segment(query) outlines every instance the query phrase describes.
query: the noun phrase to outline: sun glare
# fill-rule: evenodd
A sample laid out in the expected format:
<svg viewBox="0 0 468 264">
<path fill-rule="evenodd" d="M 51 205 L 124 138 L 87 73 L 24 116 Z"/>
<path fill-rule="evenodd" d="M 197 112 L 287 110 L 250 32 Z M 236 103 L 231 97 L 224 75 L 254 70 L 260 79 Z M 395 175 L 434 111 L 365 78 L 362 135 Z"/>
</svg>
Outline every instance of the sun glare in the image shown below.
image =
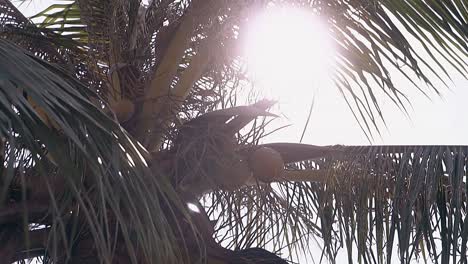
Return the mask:
<svg viewBox="0 0 468 264">
<path fill-rule="evenodd" d="M 247 40 L 245 50 L 249 75 L 255 86 L 261 90 L 262 95 L 279 101 L 285 114 L 294 115 L 299 106 L 302 111 L 308 108 L 303 103 L 311 102 L 313 96 L 317 91 L 317 87 L 329 86 L 330 78 L 330 69 L 333 59 L 333 51 L 332 42 L 325 23 L 311 11 L 293 7 L 278 7 L 272 6 L 256 16 L 249 24 Z"/>
</svg>

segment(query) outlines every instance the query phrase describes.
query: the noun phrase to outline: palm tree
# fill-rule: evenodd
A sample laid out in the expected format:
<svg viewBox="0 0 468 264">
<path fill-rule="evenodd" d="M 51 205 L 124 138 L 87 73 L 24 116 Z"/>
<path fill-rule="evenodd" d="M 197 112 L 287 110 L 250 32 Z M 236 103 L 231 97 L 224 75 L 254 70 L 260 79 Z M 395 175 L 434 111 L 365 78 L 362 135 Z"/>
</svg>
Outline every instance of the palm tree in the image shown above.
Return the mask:
<svg viewBox="0 0 468 264">
<path fill-rule="evenodd" d="M 273 3 L 299 5 L 327 19 L 337 48 L 335 82 L 366 135 L 372 139 L 384 117 L 374 93 L 382 92 L 404 111 L 409 102 L 404 93 L 393 84 L 388 69 L 396 69 L 424 93 L 415 77 L 435 90 L 434 79 L 444 80 L 450 76 L 444 68 L 447 64 L 466 75 L 468 27 L 468 5 L 461 0 L 325 1 L 275 1 L 153 0 L 146 4 L 140 1 L 80 0 L 57 3 L 37 15 L 43 21 L 36 24 L 24 16 L 7 0 L 0 0 L 0 160 L 0 256 L 5 263 L 37 258 L 47 263 L 286 263 L 280 257 L 267 251 L 307 255 L 311 239 L 322 238 L 323 256 L 333 263 L 339 250 L 345 247 L 349 262 L 389 263 L 398 256 L 404 264 L 417 258 L 438 263 L 467 263 L 468 227 L 466 173 L 468 148 L 460 146 L 317 146 L 286 143 L 260 144 L 261 138 L 267 135 L 272 101 L 262 100 L 248 106 L 235 106 L 237 86 L 246 80 L 238 47 L 251 15 Z M 415 42 L 429 54 L 425 58 L 414 50 Z"/>
</svg>

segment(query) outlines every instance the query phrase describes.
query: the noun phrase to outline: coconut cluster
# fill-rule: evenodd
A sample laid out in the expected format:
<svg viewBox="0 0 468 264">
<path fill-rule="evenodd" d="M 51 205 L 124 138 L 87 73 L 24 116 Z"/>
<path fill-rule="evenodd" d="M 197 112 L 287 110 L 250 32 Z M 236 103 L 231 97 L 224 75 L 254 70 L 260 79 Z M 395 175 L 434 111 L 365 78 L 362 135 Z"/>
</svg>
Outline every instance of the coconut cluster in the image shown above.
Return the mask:
<svg viewBox="0 0 468 264">
<path fill-rule="evenodd" d="M 257 147 L 246 153 L 241 154 L 238 150 L 239 146 L 234 137 L 229 137 L 222 133 L 210 133 L 209 140 L 200 133 L 187 135 L 178 142 L 178 153 L 179 158 L 177 164 L 178 170 L 183 176 L 178 185 L 185 191 L 189 191 L 196 195 L 200 195 L 213 189 L 234 190 L 243 186 L 258 182 L 267 183 L 272 182 L 281 178 L 284 172 L 284 162 L 279 152 L 269 147 Z"/>
<path fill-rule="evenodd" d="M 284 161 L 280 153 L 273 148 L 262 146 L 254 146 L 248 147 L 239 145 L 236 135 L 241 129 L 258 116 L 275 116 L 265 111 L 275 102 L 264 100 L 249 106 L 241 106 L 218 110 L 205 114 L 186 122 L 180 127 L 176 137 L 173 142 L 172 152 L 174 163 L 174 176 L 176 188 L 182 192 L 189 192 L 197 196 L 215 189 L 228 190 L 234 190 L 246 185 L 254 184 L 258 182 L 267 183 L 281 179 L 284 172 Z"/>
</svg>

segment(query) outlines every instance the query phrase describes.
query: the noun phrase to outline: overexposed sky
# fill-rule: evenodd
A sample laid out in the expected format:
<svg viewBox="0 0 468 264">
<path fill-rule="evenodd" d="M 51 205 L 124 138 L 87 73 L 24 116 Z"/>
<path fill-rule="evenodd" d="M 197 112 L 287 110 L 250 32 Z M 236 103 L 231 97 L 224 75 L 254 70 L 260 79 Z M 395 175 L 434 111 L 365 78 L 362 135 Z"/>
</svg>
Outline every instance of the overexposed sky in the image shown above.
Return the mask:
<svg viewBox="0 0 468 264">
<path fill-rule="evenodd" d="M 342 144 L 347 145 L 370 144 L 367 140 L 341 95 L 331 82 L 331 77 L 326 76 L 325 70 L 332 66 L 328 58 L 333 56 L 331 42 L 322 31 L 326 30 L 318 19 L 310 18 L 310 14 L 295 9 L 279 11 L 272 9 L 266 14 L 260 14 L 258 19 L 252 21 L 246 48 L 249 62 L 259 79 L 257 89 L 264 89 L 276 99 L 280 100 L 280 108 L 289 119 L 284 118 L 280 123 L 293 125 L 270 136 L 267 141 L 299 141 L 313 96 L 315 95 L 315 102 L 307 132 L 304 137 L 303 143 L 322 145 Z M 441 96 L 421 82 L 416 82 L 429 95 L 430 100 L 420 92 L 407 80 L 393 68 L 389 68 L 395 87 L 407 95 L 413 105 L 407 107 L 409 118 L 387 98 L 379 91 L 376 95 L 382 110 L 388 128 L 380 123 L 381 137 L 375 132 L 373 144 L 448 144 L 468 144 L 468 122 L 464 122 L 464 110 L 465 102 L 468 97 L 468 80 L 459 74 L 446 63 L 441 62 L 452 76 L 452 81 L 446 80 L 448 87 L 429 74 Z M 413 40 L 414 49 L 423 57 L 425 53 L 420 44 Z"/>
<path fill-rule="evenodd" d="M 379 98 L 388 129 L 380 125 L 382 134 L 381 139 L 377 134 L 373 144 L 434 145 L 468 145 L 468 122 L 465 118 L 468 102 L 468 81 L 459 75 L 455 74 L 453 80 L 449 85 L 451 90 L 442 85 L 438 85 L 441 97 L 430 91 L 431 99 L 427 98 L 412 87 L 407 80 L 398 79 L 394 80 L 396 87 L 407 87 L 407 94 L 413 105 L 409 110 L 409 119 L 386 98 Z M 310 124 L 303 141 L 305 143 L 321 145 L 345 144 L 343 145 L 369 144 L 340 94 L 333 87 L 325 86 L 328 91 L 324 92 L 318 92 L 312 114 Z M 294 101 L 288 104 L 297 111 L 291 118 L 296 117 L 294 125 L 273 135 L 275 141 L 298 140 L 302 131 L 303 123 L 306 118 L 309 105 L 301 101 L 296 105 Z"/>
</svg>

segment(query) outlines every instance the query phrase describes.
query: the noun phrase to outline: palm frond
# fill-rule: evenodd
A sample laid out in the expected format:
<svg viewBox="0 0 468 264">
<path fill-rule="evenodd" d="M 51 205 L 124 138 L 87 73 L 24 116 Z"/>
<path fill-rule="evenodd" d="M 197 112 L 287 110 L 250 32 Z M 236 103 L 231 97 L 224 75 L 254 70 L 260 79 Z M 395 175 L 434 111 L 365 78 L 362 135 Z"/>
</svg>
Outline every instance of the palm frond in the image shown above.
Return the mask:
<svg viewBox="0 0 468 264">
<path fill-rule="evenodd" d="M 73 67 L 77 62 L 73 60 L 78 56 L 83 55 L 83 47 L 70 36 L 55 33 L 51 30 L 44 28 L 38 28 L 27 18 L 23 16 L 15 6 L 6 0 L 2 0 L 0 3 L 0 37 L 9 39 L 24 48 L 30 51 L 36 55 L 52 63 L 56 63 L 66 68 L 69 67 Z"/>
<path fill-rule="evenodd" d="M 147 259 L 173 262 L 181 260 L 174 230 L 161 230 L 172 218 L 171 207 L 162 209 L 162 205 L 180 205 L 173 189 L 191 174 L 203 174 L 205 168 L 219 168 L 216 162 L 236 158 L 241 171 L 249 173 L 244 154 L 258 147 L 268 121 L 255 119 L 251 127 L 229 139 L 228 152 L 214 146 L 227 138 L 215 128 L 212 132 L 202 126 L 191 140 L 177 141 L 188 121 L 206 112 L 235 105 L 240 84 L 247 81 L 238 44 L 252 14 L 249 9 L 268 8 L 270 2 L 294 4 L 311 10 L 327 21 L 337 49 L 335 83 L 368 137 L 372 138 L 384 120 L 379 97 L 383 94 L 404 111 L 410 102 L 405 90 L 395 85 L 392 70 L 403 76 L 424 94 L 430 96 L 431 91 L 422 87 L 425 83 L 437 94 L 440 89 L 435 83 L 444 82 L 453 74 L 445 68 L 450 67 L 462 74 L 467 74 L 467 5 L 460 0 L 330 1 L 262 1 L 258 3 L 229 1 L 152 1 L 146 6 L 137 1 L 79 0 L 56 6 L 38 14 L 45 20 L 37 25 L 24 18 L 7 0 L 0 0 L 0 34 L 51 63 L 73 66 L 67 70 L 84 82 L 84 87 L 59 70 L 2 42 L 4 60 L 0 64 L 2 110 L 0 117 L 6 162 L 3 177 L 13 184 L 11 198 L 26 196 L 31 173 L 47 180 L 51 172 L 65 180 L 68 191 L 63 201 L 53 202 L 49 224 L 54 245 L 70 241 L 63 238 L 69 222 L 62 212 L 69 210 L 68 204 L 79 205 L 70 218 L 86 222 L 86 230 L 97 244 L 101 259 L 108 260 L 114 253 L 106 213 L 109 209 L 117 218 L 111 222 L 120 224 L 128 254 L 135 263 L 137 251 Z M 275 250 L 289 249 L 290 255 L 296 248 L 307 253 L 309 240 L 319 235 L 325 243 L 324 254 L 333 260 L 339 248 L 346 246 L 349 262 L 389 263 L 397 239 L 400 259 L 405 263 L 420 255 L 444 262 L 465 258 L 467 238 L 466 204 L 465 147 L 321 147 L 277 143 L 261 146 L 277 150 L 287 164 L 287 172 L 273 184 L 263 182 L 232 190 L 202 186 L 201 191 L 213 190 L 205 201 L 210 215 L 218 219 L 218 234 L 229 248 L 238 249 L 254 246 L 271 247 Z M 89 100 L 113 109 L 113 102 L 126 99 L 134 105 L 130 118 L 120 125 L 157 154 L 151 169 L 164 171 L 164 175 L 151 176 L 139 154 L 138 146 L 121 127 L 103 115 Z M 37 164 L 41 170 L 32 172 L 17 169 L 20 164 Z M 46 256 L 55 257 L 62 247 L 47 246 Z M 231 123 L 236 131 L 253 116 L 240 116 L 239 124 Z M 4 236 L 15 237 L 28 228 L 19 228 Z M 206 177 L 193 177 L 191 183 L 205 184 Z M 165 183 L 165 173 L 172 176 L 170 186 Z M 102 96 L 98 99 L 85 86 Z M 31 215 L 37 214 L 36 208 L 30 208 Z M 59 172 L 70 171 L 70 178 Z M 22 219 L 9 216 L 2 219 Z"/>
<path fill-rule="evenodd" d="M 404 77 L 425 95 L 430 93 L 421 87 L 421 83 L 425 83 L 438 94 L 439 90 L 434 84 L 434 79 L 441 80 L 444 84 L 446 79 L 451 77 L 447 70 L 447 64 L 463 75 L 467 74 L 468 37 L 466 29 L 468 24 L 465 14 L 468 7 L 458 1 L 427 1 L 423 0 L 411 1 L 397 0 L 399 1 L 343 1 L 323 2 L 319 7 L 325 19 L 330 20 L 332 34 L 336 40 L 336 45 L 338 57 L 335 82 L 342 93 L 355 116 L 369 137 L 372 138 L 372 126 L 378 130 L 379 120 L 384 122 L 384 115 L 381 110 L 378 98 L 380 94 L 384 94 L 405 112 L 410 100 L 405 96 L 406 92 L 401 87 L 396 87 L 390 74 L 392 70 Z M 418 45 L 423 47 L 418 49 Z"/>
<path fill-rule="evenodd" d="M 54 261 L 76 258 L 82 250 L 89 251 L 88 245 L 94 245 L 91 253 L 102 262 L 109 263 L 123 253 L 127 262 L 136 263 L 158 261 L 166 263 L 180 263 L 186 256 L 180 255 L 182 244 L 176 240 L 177 229 L 171 230 L 166 228 L 173 216 L 160 206 L 169 203 L 174 210 L 185 212 L 171 186 L 166 183 L 163 176 L 155 177 L 155 172 L 151 172 L 142 158 L 141 149 L 121 127 L 91 103 L 94 93 L 62 70 L 36 58 L 4 40 L 0 40 L 0 110 L 0 136 L 5 147 L 4 164 L 1 168 L 1 210 L 3 215 L 1 224 L 2 244 L 12 243 L 17 251 L 33 254 L 31 246 L 40 244 L 40 254 Z M 38 224 L 40 232 L 46 233 L 47 239 L 33 240 L 36 232 Z M 9 233 L 14 232 L 15 239 L 8 239 Z"/>
<path fill-rule="evenodd" d="M 289 164 L 287 168 L 291 173 L 271 187 L 267 186 L 248 187 L 232 194 L 215 194 L 207 200 L 208 211 L 218 222 L 220 241 L 231 241 L 230 247 L 273 246 L 276 251 L 290 243 L 307 251 L 313 235 L 319 235 L 324 241 L 324 252 L 333 263 L 338 252 L 343 249 L 347 252 L 349 263 L 354 263 L 359 260 L 368 263 L 391 263 L 391 259 L 398 257 L 402 263 L 409 263 L 420 257 L 436 263 L 456 263 L 467 259 L 466 248 L 468 239 L 466 207 L 468 203 L 466 179 L 466 165 L 468 150 L 467 146 L 375 146 L 347 147 L 341 146 L 338 151 L 331 151 L 310 161 Z"/>
<path fill-rule="evenodd" d="M 335 82 L 365 133 L 371 140 L 380 123 L 385 122 L 378 97 L 383 94 L 396 104 L 404 112 L 409 105 L 406 90 L 395 86 L 390 68 L 404 77 L 425 95 L 430 95 L 431 91 L 423 88 L 422 84 L 427 84 L 438 95 L 439 89 L 433 82 L 438 81 L 445 83 L 451 76 L 447 70 L 447 65 L 464 75 L 467 71 L 466 58 L 468 53 L 466 7 L 462 2 L 449 0 L 440 2 L 422 0 L 414 1 L 302 1 L 271 1 L 277 5 L 296 4 L 315 12 L 328 22 L 330 33 L 335 42 L 337 66 L 335 73 Z M 170 50 L 176 47 L 170 44 L 173 37 L 184 32 L 179 31 L 182 21 L 190 16 L 189 10 L 194 9 L 192 2 L 153 1 L 147 6 L 139 6 L 138 1 L 132 1 L 125 3 L 118 1 L 111 4 L 106 1 L 86 1 L 82 0 L 66 5 L 55 5 L 55 12 L 43 12 L 39 14 L 45 16 L 43 25 L 59 26 L 58 31 L 66 29 L 72 30 L 76 29 L 87 34 L 86 40 L 97 49 L 93 56 L 110 63 L 110 67 L 118 62 L 127 65 L 138 63 L 140 67 L 148 69 L 145 73 L 148 83 L 157 79 L 149 77 L 169 67 L 180 70 L 180 61 L 185 51 L 193 48 L 185 42 L 177 40 L 180 49 L 180 53 L 172 66 L 164 66 L 163 60 L 165 56 L 174 57 Z M 203 18 L 198 17 L 192 28 L 186 28 L 185 39 L 201 34 L 207 37 L 217 34 L 210 42 L 220 42 L 222 47 L 210 52 L 220 55 L 217 61 L 217 69 L 224 68 L 229 71 L 234 71 L 232 77 L 243 74 L 230 66 L 232 59 L 239 55 L 237 46 L 241 38 L 245 21 L 241 16 L 247 14 L 243 10 L 248 9 L 250 4 L 231 4 L 220 7 L 225 14 L 213 12 L 209 15 L 207 7 L 201 8 L 205 13 Z M 223 17 L 222 27 L 209 26 L 204 21 L 214 22 L 216 16 Z M 123 56 L 130 45 L 139 55 L 130 59 Z M 164 85 L 158 82 L 158 87 L 170 88 L 177 79 L 168 78 Z M 146 88 L 145 92 L 147 99 L 154 94 L 162 97 L 154 89 Z M 142 90 L 141 83 L 134 79 L 132 88 Z M 144 57 L 146 62 L 142 64 L 135 61 L 138 56 Z M 149 115 L 148 106 L 141 117 Z M 118 13 L 105 12 L 107 8 Z M 116 53 L 109 58 L 102 55 L 110 56 L 109 52 Z M 118 86 L 115 79 L 111 86 Z M 267 5 L 253 5 L 260 8 Z M 118 90 L 129 90 L 112 87 Z M 203 75 L 196 77 L 202 79 Z"/>
</svg>

